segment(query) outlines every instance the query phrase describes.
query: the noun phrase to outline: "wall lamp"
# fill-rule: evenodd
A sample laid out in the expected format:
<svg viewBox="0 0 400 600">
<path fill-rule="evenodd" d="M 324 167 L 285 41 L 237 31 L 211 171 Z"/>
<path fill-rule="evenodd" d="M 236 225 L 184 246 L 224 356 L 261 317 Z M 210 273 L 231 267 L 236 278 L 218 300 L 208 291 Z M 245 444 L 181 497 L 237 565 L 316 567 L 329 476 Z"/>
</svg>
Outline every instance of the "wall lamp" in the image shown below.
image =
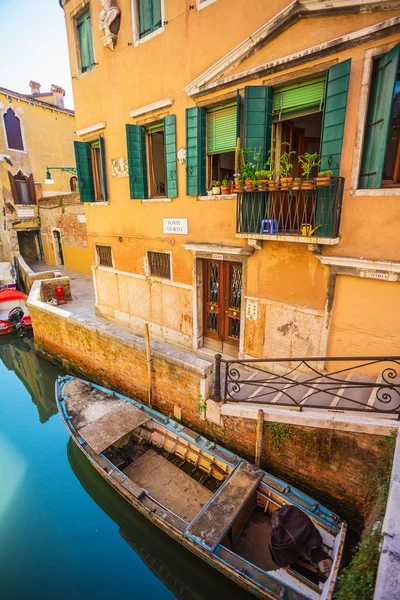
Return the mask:
<svg viewBox="0 0 400 600">
<path fill-rule="evenodd" d="M 47 165 L 46 169 L 46 173 L 45 184 L 54 184 L 54 181 L 51 174 L 51 170 L 59 170 L 63 172 L 67 172 L 77 176 L 77 169 L 74 167 L 48 167 Z"/>
</svg>

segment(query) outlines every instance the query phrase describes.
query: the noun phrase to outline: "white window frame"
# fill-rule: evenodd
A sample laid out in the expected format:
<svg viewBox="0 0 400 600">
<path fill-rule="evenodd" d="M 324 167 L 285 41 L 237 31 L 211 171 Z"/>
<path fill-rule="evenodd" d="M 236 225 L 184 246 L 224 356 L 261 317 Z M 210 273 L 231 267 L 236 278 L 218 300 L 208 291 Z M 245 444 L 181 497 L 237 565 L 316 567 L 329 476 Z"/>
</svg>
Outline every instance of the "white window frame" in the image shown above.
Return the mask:
<svg viewBox="0 0 400 600">
<path fill-rule="evenodd" d="M 196 0 L 197 5 L 197 9 L 198 11 L 203 9 L 217 1 L 215 0 L 206 0 L 200 1 L 202 0 Z"/>
<path fill-rule="evenodd" d="M 164 282 L 174 282 L 173 275 L 173 269 L 172 250 L 166 250 L 154 249 L 150 248 L 145 250 L 145 273 L 147 277 L 153 281 Z M 168 254 L 170 257 L 170 278 L 156 277 L 158 276 L 151 275 L 150 270 L 149 255 L 148 257 L 149 252 L 163 254 Z"/>
<path fill-rule="evenodd" d="M 106 270 L 110 271 L 114 271 L 115 270 L 115 266 L 113 253 L 113 249 L 111 245 L 104 243 L 100 243 L 96 244 L 95 242 L 94 246 L 95 258 L 95 264 L 97 268 Z M 98 249 L 97 251 L 98 246 L 106 246 L 110 248 L 111 252 L 111 258 L 112 266 L 110 267 L 105 266 L 100 264 L 99 256 Z"/>
<path fill-rule="evenodd" d="M 162 24 L 160 28 L 144 37 L 140 39 L 139 30 L 139 13 L 138 4 L 137 0 L 131 0 L 132 12 L 132 26 L 134 43 L 134 47 L 136 47 L 143 43 L 144 43 L 162 33 L 165 29 L 164 23 L 165 21 L 165 7 L 164 0 L 160 0 L 161 4 L 161 18 Z"/>
<path fill-rule="evenodd" d="M 14 108 L 10 102 L 2 112 L 1 116 L 3 131 L 5 142 L 6 149 L 11 152 L 16 152 L 22 154 L 27 154 L 27 148 L 25 136 L 24 125 L 22 120 L 20 116 Z M 19 119 L 21 131 L 22 141 L 24 149 L 22 150 L 15 149 L 8 146 L 8 140 L 4 118 L 5 114 L 10 108 L 18 119 Z"/>
<path fill-rule="evenodd" d="M 95 49 L 93 29 L 93 17 L 91 8 L 91 4 L 88 0 L 84 0 L 71 13 L 70 17 L 72 20 L 72 25 L 74 41 L 75 51 L 75 56 L 77 73 L 77 77 L 83 77 L 92 72 L 96 68 L 97 64 Z M 90 13 L 90 17 L 92 28 L 92 38 L 93 54 L 95 63 L 92 68 L 89 69 L 84 72 L 82 70 L 80 47 L 79 36 L 78 31 L 78 27 L 77 23 L 79 18 L 88 9 Z"/>
<path fill-rule="evenodd" d="M 350 196 L 371 196 L 400 196 L 400 188 L 385 188 L 363 189 L 359 188 L 359 183 L 366 125 L 368 109 L 370 88 L 371 87 L 373 66 L 374 60 L 390 51 L 399 41 L 366 50 L 364 58 L 360 91 L 358 113 L 356 123 L 356 132 L 351 173 L 350 182 Z"/>
</svg>

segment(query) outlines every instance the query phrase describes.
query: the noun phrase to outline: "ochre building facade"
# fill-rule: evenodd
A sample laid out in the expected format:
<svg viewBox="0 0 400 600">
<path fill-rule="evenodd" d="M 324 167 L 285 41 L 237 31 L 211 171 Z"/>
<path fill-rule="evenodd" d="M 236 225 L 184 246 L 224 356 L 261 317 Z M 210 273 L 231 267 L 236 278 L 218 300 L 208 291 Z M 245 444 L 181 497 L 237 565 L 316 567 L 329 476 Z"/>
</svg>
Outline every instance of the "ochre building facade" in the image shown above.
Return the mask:
<svg viewBox="0 0 400 600">
<path fill-rule="evenodd" d="M 203 348 L 241 357 L 357 356 L 398 354 L 400 336 L 399 187 L 399 88 L 400 2 L 283 0 L 253 6 L 244 0 L 153 0 L 147 12 L 137 0 L 117 0 L 117 9 L 104 14 L 100 0 L 83 1 L 63 1 L 68 37 L 78 140 L 75 146 L 80 196 L 84 204 L 98 313 L 141 331 L 148 321 L 152 335 L 192 350 Z M 237 139 L 248 152 L 245 161 L 267 171 L 277 187 L 252 192 L 252 181 L 239 191 L 244 163 L 235 164 Z M 318 171 L 325 173 L 329 183 L 316 183 Z M 284 174 L 295 180 L 283 184 Z"/>
</svg>

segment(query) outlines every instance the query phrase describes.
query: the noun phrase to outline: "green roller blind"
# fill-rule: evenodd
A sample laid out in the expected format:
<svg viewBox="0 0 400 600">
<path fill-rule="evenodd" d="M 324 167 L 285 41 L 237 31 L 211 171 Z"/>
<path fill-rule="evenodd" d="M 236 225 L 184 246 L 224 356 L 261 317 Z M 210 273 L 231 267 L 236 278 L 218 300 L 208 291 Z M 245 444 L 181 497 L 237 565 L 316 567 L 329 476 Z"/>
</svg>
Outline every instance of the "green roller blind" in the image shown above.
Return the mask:
<svg viewBox="0 0 400 600">
<path fill-rule="evenodd" d="M 95 65 L 94 57 L 93 44 L 92 30 L 90 16 L 90 10 L 88 9 L 78 18 L 77 23 L 81 64 L 81 69 L 83 73 Z"/>
<path fill-rule="evenodd" d="M 235 102 L 227 105 L 210 109 L 207 112 L 207 154 L 216 154 L 225 152 L 234 151 L 236 146 L 237 132 L 237 103 Z"/>
<path fill-rule="evenodd" d="M 261 164 L 265 163 L 267 159 L 268 151 L 271 146 L 272 116 L 272 100 L 273 92 L 272 87 L 266 86 L 249 86 L 245 88 L 244 103 L 244 147 L 261 152 Z"/>
<path fill-rule="evenodd" d="M 321 140 L 320 159 L 321 159 L 320 168 L 321 171 L 332 170 L 335 177 L 339 175 L 342 146 L 348 93 L 348 89 L 350 77 L 351 59 L 347 59 L 329 68 L 327 78 L 325 102 Z"/>
<path fill-rule="evenodd" d="M 166 190 L 168 198 L 174 198 L 178 196 L 177 183 L 177 172 L 176 149 L 176 122 L 175 115 L 169 115 L 164 118 L 165 151 L 166 177 Z"/>
<path fill-rule="evenodd" d="M 381 187 L 385 156 L 394 95 L 394 91 L 399 60 L 400 44 L 397 44 L 391 51 L 375 60 L 373 69 L 367 118 L 360 175 L 359 187 L 363 189 L 371 189 Z"/>
<path fill-rule="evenodd" d="M 127 149 L 130 192 L 131 199 L 142 199 L 148 197 L 148 185 L 147 172 L 146 153 L 145 132 L 141 126 L 126 124 Z"/>
<path fill-rule="evenodd" d="M 138 0 L 139 24 L 139 37 L 142 38 L 153 32 L 162 26 L 161 4 L 161 0 Z"/>
<path fill-rule="evenodd" d="M 273 97 L 273 114 L 280 120 L 283 116 L 290 115 L 294 116 L 293 113 L 307 114 L 311 112 L 322 110 L 325 91 L 325 84 L 326 78 L 323 77 L 318 79 L 306 82 L 301 84 L 289 86 L 279 89 L 274 90 Z"/>
<path fill-rule="evenodd" d="M 92 162 L 90 145 L 85 142 L 74 141 L 74 146 L 76 163 L 78 182 L 80 197 L 81 202 L 95 202 L 95 192 L 93 176 Z"/>
<path fill-rule="evenodd" d="M 187 157 L 187 174 L 186 181 L 187 195 L 204 195 L 206 191 L 206 113 L 204 108 L 200 107 L 186 108 L 186 135 Z"/>
</svg>

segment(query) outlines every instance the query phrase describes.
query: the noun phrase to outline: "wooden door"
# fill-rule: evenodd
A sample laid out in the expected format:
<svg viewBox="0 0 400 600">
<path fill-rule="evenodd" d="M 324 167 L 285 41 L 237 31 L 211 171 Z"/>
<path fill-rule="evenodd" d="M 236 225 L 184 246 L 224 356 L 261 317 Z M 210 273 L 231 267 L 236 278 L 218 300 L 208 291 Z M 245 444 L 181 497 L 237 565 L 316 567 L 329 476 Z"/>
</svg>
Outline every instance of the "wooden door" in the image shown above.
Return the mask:
<svg viewBox="0 0 400 600">
<path fill-rule="evenodd" d="M 204 303 L 203 324 L 204 346 L 211 349 L 237 357 L 240 337 L 240 322 L 242 291 L 242 264 L 237 262 L 208 260 L 203 260 Z"/>
</svg>

